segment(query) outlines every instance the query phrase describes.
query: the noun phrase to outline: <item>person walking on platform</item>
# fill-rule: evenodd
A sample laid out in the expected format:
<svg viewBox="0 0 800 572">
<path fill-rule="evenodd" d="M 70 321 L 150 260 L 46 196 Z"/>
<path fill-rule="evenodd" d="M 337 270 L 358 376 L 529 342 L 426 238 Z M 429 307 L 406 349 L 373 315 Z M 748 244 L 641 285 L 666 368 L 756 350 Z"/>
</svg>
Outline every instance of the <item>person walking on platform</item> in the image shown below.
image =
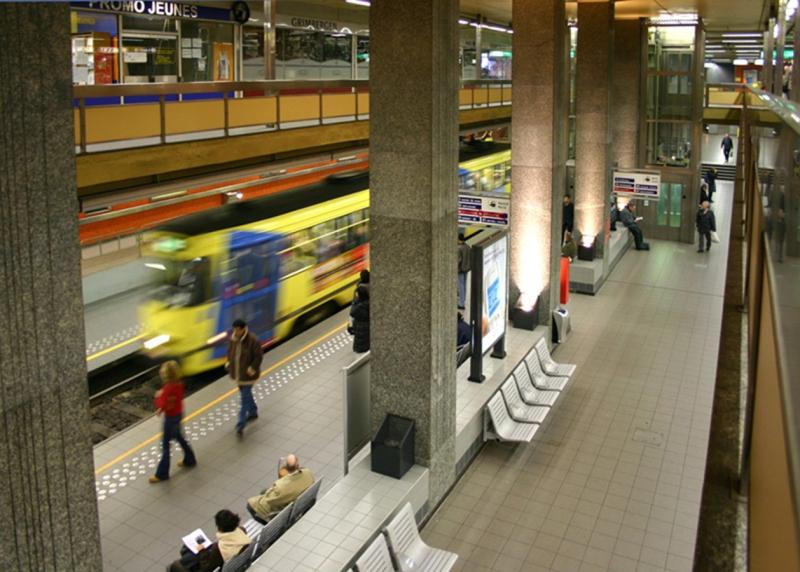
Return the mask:
<svg viewBox="0 0 800 572">
<path fill-rule="evenodd" d="M 149 478 L 150 483 L 157 483 L 169 479 L 171 440 L 177 440 L 184 453 L 184 459 L 178 462 L 178 467 L 194 467 L 197 463 L 193 450 L 183 435 L 182 430 L 184 383 L 180 375 L 178 363 L 173 359 L 162 364 L 159 373 L 164 387 L 156 392 L 154 401 L 157 416 L 164 415 L 164 420 L 162 440 L 162 456 L 154 475 Z"/>
<path fill-rule="evenodd" d="M 699 204 L 701 204 L 705 202 L 709 202 L 710 198 L 709 197 L 709 187 L 707 183 L 703 183 L 702 185 L 701 183 L 700 194 L 700 199 Z"/>
<path fill-rule="evenodd" d="M 635 217 L 635 212 L 636 204 L 632 201 L 627 204 L 625 209 L 620 214 L 622 223 L 630 231 L 634 238 L 636 250 L 650 250 L 649 243 L 643 242 L 643 234 L 637 223 L 643 218 L 639 217 Z"/>
<path fill-rule="evenodd" d="M 729 134 L 730 133 L 726 133 L 722 140 L 721 145 L 724 155 L 726 164 L 729 160 L 730 155 L 733 149 L 733 141 Z"/>
<path fill-rule="evenodd" d="M 260 376 L 260 367 L 263 357 L 263 351 L 256 335 L 249 331 L 245 321 L 237 318 L 233 323 L 233 333 L 229 340 L 227 351 L 227 361 L 225 367 L 233 382 L 237 383 L 241 399 L 241 405 L 239 419 L 236 428 L 237 434 L 242 435 L 244 428 L 248 422 L 258 418 L 258 409 L 252 394 L 253 388 Z"/>
<path fill-rule="evenodd" d="M 465 309 L 467 288 L 467 278 L 471 268 L 471 247 L 466 243 L 464 234 L 460 233 L 458 237 L 458 309 Z"/>
<path fill-rule="evenodd" d="M 706 243 L 705 250 L 709 251 L 711 247 L 711 233 L 716 231 L 716 225 L 714 212 L 709 209 L 709 202 L 705 200 L 702 204 L 696 215 L 696 225 L 699 236 L 699 247 L 697 252 L 704 252 L 704 238 Z"/>
<path fill-rule="evenodd" d="M 562 245 L 565 240 L 567 231 L 568 232 L 572 233 L 574 222 L 574 204 L 572 203 L 570 195 L 565 195 L 563 200 L 562 215 Z"/>
<path fill-rule="evenodd" d="M 708 187 L 708 201 L 713 204 L 713 195 L 716 190 L 716 181 L 718 173 L 717 168 L 711 168 L 706 172 L 705 179 L 706 183 Z"/>
<path fill-rule="evenodd" d="M 370 351 L 370 299 L 369 286 L 362 284 L 357 287 L 353 304 L 351 308 L 350 315 L 353 321 L 352 326 L 354 338 L 353 350 L 357 353 L 364 353 Z"/>
</svg>

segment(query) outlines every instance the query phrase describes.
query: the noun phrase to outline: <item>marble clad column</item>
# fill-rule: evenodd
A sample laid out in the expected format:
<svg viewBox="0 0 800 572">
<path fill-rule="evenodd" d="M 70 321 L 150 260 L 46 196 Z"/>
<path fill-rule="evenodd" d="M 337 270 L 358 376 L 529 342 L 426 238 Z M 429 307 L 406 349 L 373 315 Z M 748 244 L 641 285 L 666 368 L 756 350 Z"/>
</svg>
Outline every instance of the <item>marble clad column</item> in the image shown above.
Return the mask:
<svg viewBox="0 0 800 572">
<path fill-rule="evenodd" d="M 69 3 L 0 3 L 0 412 L 0 519 L 0 571 L 102 571 L 89 416 L 77 217 L 78 212 L 74 142 Z"/>
<path fill-rule="evenodd" d="M 512 151 L 511 276 L 510 306 L 514 305 L 522 293 L 525 303 L 533 304 L 539 295 L 539 322 L 549 325 L 551 312 L 558 304 L 558 288 L 561 241 L 561 203 L 566 183 L 566 144 L 568 127 L 565 72 L 568 68 L 567 38 L 568 34 L 564 2 L 559 0 L 543 0 L 539 2 L 513 2 L 512 20 L 514 24 L 513 75 L 514 104 L 512 112 Z"/>
<path fill-rule="evenodd" d="M 623 169 L 638 168 L 638 151 L 640 88 L 639 84 L 641 55 L 641 34 L 640 21 L 637 19 L 615 20 L 613 62 L 612 109 L 613 125 L 613 139 L 611 151 L 611 164 Z"/>
<path fill-rule="evenodd" d="M 456 420 L 455 353 L 457 250 L 458 88 L 458 0 L 405 0 L 401 2 L 374 2 L 370 9 L 370 81 L 371 301 L 371 401 L 373 428 L 390 412 L 416 420 L 416 461 L 430 468 L 430 502 L 433 507 L 455 479 L 455 442 Z"/>
<path fill-rule="evenodd" d="M 578 2 L 579 39 L 576 76 L 576 170 L 575 193 L 575 229 L 579 235 L 595 235 L 597 257 L 602 257 L 604 248 L 606 208 L 608 203 L 611 130 L 610 111 L 614 33 L 614 4 L 610 2 Z M 631 79 L 632 85 L 638 85 L 639 81 L 638 77 Z"/>
</svg>

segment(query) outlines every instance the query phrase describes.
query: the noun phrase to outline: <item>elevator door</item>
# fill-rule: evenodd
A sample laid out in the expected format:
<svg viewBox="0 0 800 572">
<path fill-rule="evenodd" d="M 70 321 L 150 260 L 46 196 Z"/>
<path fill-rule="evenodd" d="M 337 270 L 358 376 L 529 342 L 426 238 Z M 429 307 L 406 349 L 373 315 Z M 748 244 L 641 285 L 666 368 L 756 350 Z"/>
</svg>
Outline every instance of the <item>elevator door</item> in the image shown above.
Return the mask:
<svg viewBox="0 0 800 572">
<path fill-rule="evenodd" d="M 683 198 L 686 190 L 684 183 L 676 182 L 661 182 L 660 201 L 643 201 L 640 207 L 640 215 L 644 220 L 640 223 L 646 240 L 650 238 L 654 239 L 680 241 L 682 221 L 683 216 L 682 209 Z"/>
</svg>

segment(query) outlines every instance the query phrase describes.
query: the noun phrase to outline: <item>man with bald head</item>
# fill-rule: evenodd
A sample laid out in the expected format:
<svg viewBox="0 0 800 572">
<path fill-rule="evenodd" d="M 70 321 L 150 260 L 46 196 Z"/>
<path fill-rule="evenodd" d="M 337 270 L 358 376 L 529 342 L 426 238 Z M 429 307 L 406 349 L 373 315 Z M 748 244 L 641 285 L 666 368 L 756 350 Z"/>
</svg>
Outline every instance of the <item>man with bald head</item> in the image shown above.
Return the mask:
<svg viewBox="0 0 800 572">
<path fill-rule="evenodd" d="M 279 477 L 270 488 L 266 489 L 258 496 L 249 499 L 247 505 L 248 510 L 254 519 L 264 524 L 270 519 L 272 514 L 283 509 L 295 500 L 314 483 L 314 477 L 308 469 L 302 468 L 296 455 L 291 454 L 286 457 L 286 463 L 280 468 L 278 473 Z"/>
</svg>

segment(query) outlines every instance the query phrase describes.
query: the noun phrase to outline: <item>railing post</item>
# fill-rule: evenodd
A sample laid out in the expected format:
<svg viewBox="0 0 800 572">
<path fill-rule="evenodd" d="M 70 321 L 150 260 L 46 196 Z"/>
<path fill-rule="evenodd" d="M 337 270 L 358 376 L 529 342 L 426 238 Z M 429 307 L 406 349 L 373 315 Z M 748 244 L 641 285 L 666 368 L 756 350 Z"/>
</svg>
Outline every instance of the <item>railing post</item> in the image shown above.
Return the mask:
<svg viewBox="0 0 800 572">
<path fill-rule="evenodd" d="M 318 92 L 319 96 L 319 124 L 323 126 L 323 89 L 319 88 Z"/>
<path fill-rule="evenodd" d="M 162 94 L 159 95 L 160 119 L 160 135 L 161 143 L 164 144 L 166 143 L 166 115 L 165 96 Z"/>
<path fill-rule="evenodd" d="M 273 92 L 275 93 L 276 103 L 276 130 L 281 130 L 280 123 L 280 119 L 281 119 L 280 115 L 281 111 L 280 106 L 280 90 Z"/>
<path fill-rule="evenodd" d="M 358 86 L 356 85 L 353 89 L 355 96 L 355 120 L 358 121 L 359 119 L 359 103 L 358 96 L 359 98 Z"/>
<path fill-rule="evenodd" d="M 80 139 L 79 144 L 81 153 L 87 153 L 86 121 L 86 117 L 85 98 L 79 98 L 79 121 Z"/>
<path fill-rule="evenodd" d="M 224 109 L 224 133 L 225 137 L 229 137 L 229 93 L 227 90 L 223 93 Z"/>
<path fill-rule="evenodd" d="M 486 85 L 486 101 L 485 106 L 488 108 L 490 105 L 490 87 L 488 82 Z"/>
</svg>

